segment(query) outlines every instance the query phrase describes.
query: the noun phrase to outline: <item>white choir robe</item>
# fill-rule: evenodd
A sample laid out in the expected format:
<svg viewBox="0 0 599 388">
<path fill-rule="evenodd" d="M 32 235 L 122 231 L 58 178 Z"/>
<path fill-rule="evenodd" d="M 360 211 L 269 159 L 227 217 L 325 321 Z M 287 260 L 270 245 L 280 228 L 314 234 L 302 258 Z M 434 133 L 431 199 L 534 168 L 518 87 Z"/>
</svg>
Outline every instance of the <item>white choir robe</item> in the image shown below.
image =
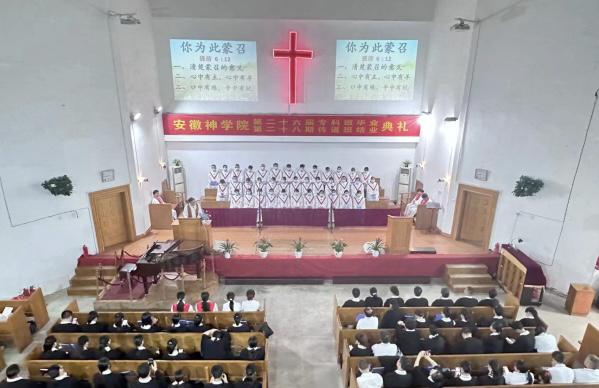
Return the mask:
<svg viewBox="0 0 599 388">
<path fill-rule="evenodd" d="M 372 174 L 368 171 L 362 171 L 360 174 L 360 178 L 362 181 L 362 182 L 366 184 L 366 183 L 370 181 L 371 175 Z"/>
<path fill-rule="evenodd" d="M 278 194 L 276 193 L 270 193 L 270 192 L 266 194 L 265 199 L 265 208 L 277 208 L 278 202 Z"/>
<path fill-rule="evenodd" d="M 342 177 L 345 176 L 347 176 L 345 172 L 343 171 L 335 171 L 333 175 L 335 182 L 339 183 L 340 182 Z"/>
<path fill-rule="evenodd" d="M 304 200 L 303 207 L 306 208 L 315 208 L 316 203 L 315 205 L 316 196 L 311 192 L 309 193 L 305 193 L 304 196 Z"/>
<path fill-rule="evenodd" d="M 328 182 L 325 187 L 325 192 L 327 195 L 331 193 L 333 190 L 337 190 L 337 184 L 333 182 Z"/>
<path fill-rule="evenodd" d="M 233 193 L 230 197 L 230 208 L 243 208 L 243 197 L 241 194 L 237 193 Z"/>
<path fill-rule="evenodd" d="M 340 197 L 337 193 L 333 193 L 331 192 L 328 196 L 329 206 L 335 209 L 339 207 L 339 203 Z"/>
<path fill-rule="evenodd" d="M 233 182 L 233 178 L 236 177 L 238 181 L 241 181 L 243 178 L 243 170 L 239 169 L 233 169 L 232 175 L 231 177 Z"/>
<path fill-rule="evenodd" d="M 356 209 L 364 209 L 366 208 L 365 203 L 365 197 L 361 194 L 359 195 L 354 195 L 353 200 L 353 208 Z"/>
<path fill-rule="evenodd" d="M 263 182 L 267 181 L 268 179 L 269 172 L 268 171 L 266 168 L 263 170 L 261 168 L 256 171 L 256 178 L 259 177 L 261 178 Z"/>
<path fill-rule="evenodd" d="M 237 190 L 238 190 L 241 195 L 243 192 L 243 183 L 238 181 L 237 182 L 233 181 L 229 184 L 229 189 L 230 193 L 234 193 L 236 189 Z"/>
<path fill-rule="evenodd" d="M 215 188 L 218 186 L 219 182 L 219 178 L 220 174 L 218 170 L 212 170 L 210 171 L 209 172 L 209 182 L 208 187 L 211 188 Z"/>
<path fill-rule="evenodd" d="M 283 168 L 282 176 L 286 178 L 288 182 L 292 181 L 295 174 L 295 172 L 291 169 L 289 169 L 285 168 L 284 170 Z"/>
<path fill-rule="evenodd" d="M 323 182 L 328 182 L 329 179 L 332 175 L 333 177 L 333 171 L 329 171 L 327 172 L 326 170 L 322 172 L 322 176 L 321 178 Z"/>
<path fill-rule="evenodd" d="M 313 170 L 309 171 L 308 175 L 311 182 L 315 182 L 317 177 L 321 177 L 321 173 L 320 170 L 316 169 L 318 170 L 311 169 Z"/>
<path fill-rule="evenodd" d="M 310 182 L 306 182 L 304 181 L 301 185 L 300 190 L 302 194 L 306 194 L 308 191 L 308 190 L 313 188 L 313 184 Z"/>
<path fill-rule="evenodd" d="M 262 189 L 263 192 L 265 188 L 265 184 L 262 182 L 256 181 L 256 183 L 254 183 L 252 192 L 257 195 L 258 189 Z"/>
<path fill-rule="evenodd" d="M 289 193 L 293 193 L 297 188 L 301 194 L 302 187 L 302 182 L 298 180 L 294 180 L 290 183 L 289 188 Z"/>
<path fill-rule="evenodd" d="M 277 182 L 269 181 L 265 186 L 266 191 L 267 193 L 272 189 L 276 195 L 279 191 L 279 183 Z"/>
<path fill-rule="evenodd" d="M 254 186 L 253 182 L 244 182 L 242 188 L 242 193 L 245 194 L 251 192 L 253 192 Z"/>
<path fill-rule="evenodd" d="M 256 196 L 256 201 L 257 207 L 265 208 L 269 207 L 267 206 L 268 204 L 267 195 L 262 192 L 263 193 L 258 193 L 257 191 Z"/>
<path fill-rule="evenodd" d="M 359 181 L 355 181 L 351 184 L 350 189 L 351 194 L 355 196 L 358 191 L 360 191 L 363 195 L 364 193 L 364 185 L 361 181 L 357 180 Z"/>
<path fill-rule="evenodd" d="M 348 179 L 350 182 L 354 182 L 356 178 L 361 179 L 360 176 L 360 174 L 355 171 L 350 171 L 348 174 Z"/>
<path fill-rule="evenodd" d="M 257 208 L 257 199 L 254 195 L 250 193 L 251 194 L 244 194 L 243 197 L 243 207 L 246 208 Z"/>
<path fill-rule="evenodd" d="M 284 190 L 288 193 L 289 193 L 290 185 L 288 182 L 282 181 L 283 182 L 279 182 L 277 191 L 275 190 L 279 195 L 283 189 Z"/>
<path fill-rule="evenodd" d="M 281 193 L 278 195 L 277 202 L 277 208 L 289 208 L 290 206 L 290 196 L 286 193 Z"/>
<path fill-rule="evenodd" d="M 217 201 L 228 201 L 229 199 L 229 184 L 227 183 L 223 184 L 219 183 L 217 189 Z"/>
<path fill-rule="evenodd" d="M 298 176 L 299 180 L 302 181 L 303 181 L 304 177 L 308 176 L 307 175 L 307 170 L 300 168 L 296 171 L 295 176 Z"/>
<path fill-rule="evenodd" d="M 221 179 L 225 180 L 225 182 L 229 183 L 232 179 L 232 170 L 226 169 L 228 170 L 221 169 L 219 172 L 219 182 Z"/>
<path fill-rule="evenodd" d="M 379 193 L 380 187 L 379 189 L 379 185 L 376 181 L 374 182 L 368 182 L 366 186 L 366 197 L 368 201 L 378 201 L 379 199 Z"/>
<path fill-rule="evenodd" d="M 196 202 L 195 206 L 191 206 L 187 203 L 184 208 L 182 212 L 179 216 L 181 218 L 208 218 L 207 214 L 206 214 L 197 202 Z"/>
<path fill-rule="evenodd" d="M 244 183 L 246 178 L 247 179 L 249 178 L 252 183 L 255 179 L 256 175 L 255 171 L 247 169 L 244 172 Z"/>
<path fill-rule="evenodd" d="M 340 193 L 344 193 L 346 190 L 351 192 L 351 185 L 349 182 L 345 181 L 340 181 L 337 186 L 337 192 Z"/>
<path fill-rule="evenodd" d="M 277 182 L 282 180 L 282 171 L 279 169 L 272 168 L 270 171 L 269 175 L 269 179 L 272 180 L 273 176 Z"/>
<path fill-rule="evenodd" d="M 430 198 L 423 199 L 421 196 L 417 196 L 407 205 L 404 214 L 404 216 L 409 217 L 413 217 L 416 215 L 419 204 L 420 206 L 429 202 Z"/>
<path fill-rule="evenodd" d="M 303 195 L 299 192 L 295 192 L 291 194 L 290 199 L 290 207 L 293 208 L 303 208 L 304 200 Z"/>
<path fill-rule="evenodd" d="M 313 194 L 314 192 L 316 196 L 322 189 L 323 191 L 325 190 L 325 186 L 324 182 L 320 181 L 317 181 L 313 183 L 312 188 Z"/>
<path fill-rule="evenodd" d="M 352 209 L 353 207 L 353 200 L 352 196 L 348 193 L 340 196 L 338 200 L 338 209 Z"/>
<path fill-rule="evenodd" d="M 320 194 L 315 196 L 315 204 L 314 208 L 324 209 L 328 209 L 329 207 L 329 201 L 328 196 L 324 194 L 322 195 L 321 196 Z"/>
</svg>

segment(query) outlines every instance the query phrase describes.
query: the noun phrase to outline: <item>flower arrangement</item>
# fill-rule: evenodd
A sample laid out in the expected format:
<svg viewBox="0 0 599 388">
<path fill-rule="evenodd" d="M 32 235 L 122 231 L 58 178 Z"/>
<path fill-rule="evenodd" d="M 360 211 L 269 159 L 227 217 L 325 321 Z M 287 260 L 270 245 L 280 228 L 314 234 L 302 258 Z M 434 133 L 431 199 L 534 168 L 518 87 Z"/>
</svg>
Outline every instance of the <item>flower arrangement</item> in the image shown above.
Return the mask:
<svg viewBox="0 0 599 388">
<path fill-rule="evenodd" d="M 380 253 L 384 251 L 385 247 L 385 245 L 384 241 L 380 238 L 376 238 L 374 242 L 368 243 L 368 251 L 375 257 L 379 257 Z"/>
<path fill-rule="evenodd" d="M 237 250 L 237 243 L 233 242 L 228 239 L 226 239 L 226 240 L 220 243 L 218 247 L 219 249 L 223 254 L 226 260 L 227 259 L 231 258 L 232 253 Z"/>
<path fill-rule="evenodd" d="M 292 244 L 292 245 L 294 248 L 295 257 L 297 258 L 301 258 L 303 253 L 303 249 L 308 245 L 302 240 L 301 236 L 298 240 L 294 240 Z"/>
<path fill-rule="evenodd" d="M 514 196 L 519 197 L 523 197 L 532 196 L 541 190 L 544 186 L 544 182 L 540 179 L 536 179 L 529 176 L 522 175 L 516 183 L 515 187 L 513 191 Z"/>
<path fill-rule="evenodd" d="M 41 186 L 49 191 L 52 195 L 56 196 L 60 195 L 69 196 L 72 194 L 73 189 L 72 180 L 66 175 L 62 175 L 64 176 L 56 177 L 52 178 L 43 182 L 42 182 Z"/>
<path fill-rule="evenodd" d="M 259 253 L 259 255 L 263 258 L 267 258 L 269 249 L 273 247 L 272 243 L 266 239 L 262 238 L 255 242 L 255 245 Z"/>
<path fill-rule="evenodd" d="M 341 257 L 346 246 L 348 245 L 342 240 L 334 240 L 331 244 L 331 248 L 332 248 L 336 257 Z"/>
</svg>

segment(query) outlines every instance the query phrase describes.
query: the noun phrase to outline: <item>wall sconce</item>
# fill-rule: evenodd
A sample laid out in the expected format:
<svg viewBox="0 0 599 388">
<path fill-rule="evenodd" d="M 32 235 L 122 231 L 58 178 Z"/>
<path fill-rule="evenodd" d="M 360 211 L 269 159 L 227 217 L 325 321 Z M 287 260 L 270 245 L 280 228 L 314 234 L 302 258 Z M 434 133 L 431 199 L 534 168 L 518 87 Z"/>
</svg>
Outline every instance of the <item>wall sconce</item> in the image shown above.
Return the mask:
<svg viewBox="0 0 599 388">
<path fill-rule="evenodd" d="M 140 176 L 137 177 L 138 182 L 140 185 L 145 182 L 147 182 L 150 180 L 146 177 Z"/>
<path fill-rule="evenodd" d="M 424 168 L 426 164 L 426 162 L 427 161 L 423 160 L 416 165 L 416 166 L 420 168 Z"/>
<path fill-rule="evenodd" d="M 129 116 L 131 121 L 134 122 L 140 119 L 142 115 L 140 112 L 131 112 Z"/>
<path fill-rule="evenodd" d="M 166 169 L 167 166 L 166 161 L 165 163 L 162 159 L 161 161 L 160 159 L 159 164 L 160 165 L 162 169 Z"/>
<path fill-rule="evenodd" d="M 438 179 L 439 184 L 440 183 L 444 183 L 449 184 L 451 180 L 451 177 L 447 175 L 447 176 L 442 177 Z"/>
<path fill-rule="evenodd" d="M 155 106 L 153 110 L 155 112 L 153 113 L 157 115 L 163 112 L 163 108 L 162 105 L 158 105 L 160 106 Z"/>
</svg>

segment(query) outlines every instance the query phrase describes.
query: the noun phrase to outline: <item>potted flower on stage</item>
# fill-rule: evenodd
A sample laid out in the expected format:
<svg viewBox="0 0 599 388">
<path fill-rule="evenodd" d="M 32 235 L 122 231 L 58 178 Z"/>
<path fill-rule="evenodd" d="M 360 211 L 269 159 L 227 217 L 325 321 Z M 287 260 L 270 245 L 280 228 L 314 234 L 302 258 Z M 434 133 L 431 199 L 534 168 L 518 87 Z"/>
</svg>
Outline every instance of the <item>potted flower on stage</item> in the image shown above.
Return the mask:
<svg viewBox="0 0 599 388">
<path fill-rule="evenodd" d="M 340 258 L 343 256 L 343 252 L 345 248 L 348 245 L 342 240 L 336 240 L 331 243 L 331 246 L 334 252 L 335 257 Z"/>
<path fill-rule="evenodd" d="M 219 250 L 222 252 L 225 259 L 230 259 L 232 254 L 236 249 L 237 251 L 237 246 L 235 242 L 232 242 L 228 239 L 219 244 Z"/>
<path fill-rule="evenodd" d="M 266 258 L 268 255 L 269 249 L 273 247 L 273 245 L 267 240 L 263 238 L 255 242 L 255 245 L 261 258 Z"/>
<path fill-rule="evenodd" d="M 298 240 L 294 240 L 292 246 L 293 244 L 295 257 L 296 258 L 298 259 L 301 258 L 303 254 L 303 250 L 306 246 L 306 244 L 300 237 Z"/>
<path fill-rule="evenodd" d="M 384 251 L 385 245 L 383 240 L 380 238 L 375 238 L 377 239 L 373 242 L 368 243 L 368 250 L 372 255 L 374 257 L 378 257 L 382 251 L 383 253 Z"/>
</svg>

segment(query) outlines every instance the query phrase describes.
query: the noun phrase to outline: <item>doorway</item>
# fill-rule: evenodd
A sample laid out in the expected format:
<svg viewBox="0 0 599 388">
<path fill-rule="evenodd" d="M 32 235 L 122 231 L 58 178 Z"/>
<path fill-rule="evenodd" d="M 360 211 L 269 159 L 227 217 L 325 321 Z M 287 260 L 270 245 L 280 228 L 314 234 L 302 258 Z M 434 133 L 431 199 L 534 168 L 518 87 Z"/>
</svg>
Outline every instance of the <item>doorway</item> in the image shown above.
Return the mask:
<svg viewBox="0 0 599 388">
<path fill-rule="evenodd" d="M 452 236 L 456 239 L 487 249 L 489 245 L 499 192 L 468 185 L 460 184 L 458 190 L 454 219 L 452 230 Z"/>
<path fill-rule="evenodd" d="M 101 252 L 107 248 L 135 240 L 135 232 L 130 190 L 128 185 L 124 185 L 108 189 L 90 193 L 89 196 L 98 247 L 98 251 Z"/>
</svg>

